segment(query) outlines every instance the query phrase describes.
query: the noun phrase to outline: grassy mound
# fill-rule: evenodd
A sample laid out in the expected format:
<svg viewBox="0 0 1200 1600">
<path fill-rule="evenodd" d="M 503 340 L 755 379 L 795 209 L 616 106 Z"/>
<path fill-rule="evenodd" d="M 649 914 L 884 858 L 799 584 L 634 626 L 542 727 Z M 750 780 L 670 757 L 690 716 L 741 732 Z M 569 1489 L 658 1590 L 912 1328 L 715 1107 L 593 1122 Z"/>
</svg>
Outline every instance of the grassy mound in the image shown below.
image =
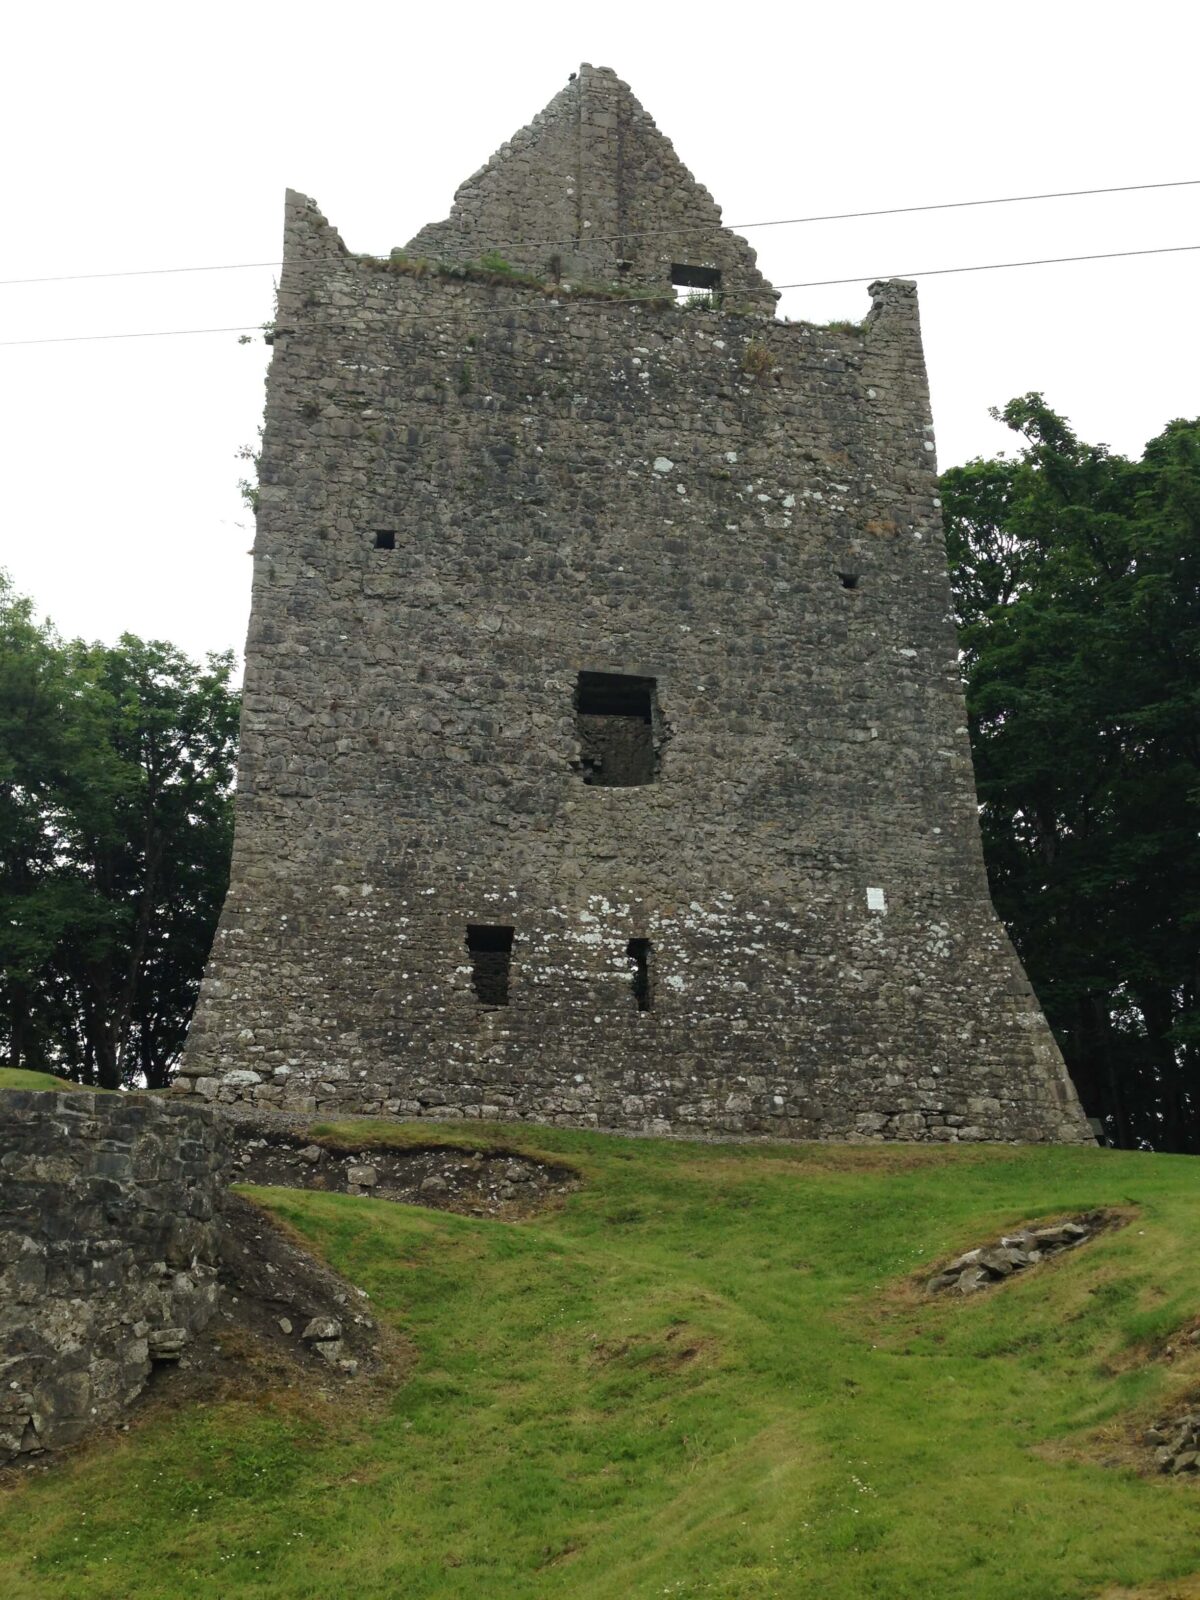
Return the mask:
<svg viewBox="0 0 1200 1600">
<path fill-rule="evenodd" d="M 1200 1482 L 1141 1476 L 1117 1441 L 1200 1381 L 1200 1350 L 1166 1363 L 1154 1355 L 1200 1309 L 1199 1166 L 1190 1159 L 1073 1149 L 687 1145 L 524 1128 L 501 1136 L 577 1166 L 586 1181 L 560 1208 L 517 1226 L 334 1194 L 259 1189 L 254 1195 L 371 1295 L 375 1313 L 416 1347 L 416 1364 L 379 1405 L 288 1392 L 158 1416 L 44 1474 L 24 1474 L 2 1508 L 6 1600 L 278 1597 L 282 1600 L 521 1600 L 544 1595 L 599 1600 L 670 1596 L 1019 1600 L 1192 1592 L 1169 1581 L 1200 1570 Z M 936 1262 L 1019 1223 L 1105 1207 L 1132 1208 L 1129 1225 L 972 1299 L 926 1299 L 915 1285 Z"/>
<path fill-rule="evenodd" d="M 83 1085 L 45 1073 L 22 1069 L 0 1068 L 0 1090 L 28 1090 L 79 1091 L 88 1092 Z"/>
</svg>

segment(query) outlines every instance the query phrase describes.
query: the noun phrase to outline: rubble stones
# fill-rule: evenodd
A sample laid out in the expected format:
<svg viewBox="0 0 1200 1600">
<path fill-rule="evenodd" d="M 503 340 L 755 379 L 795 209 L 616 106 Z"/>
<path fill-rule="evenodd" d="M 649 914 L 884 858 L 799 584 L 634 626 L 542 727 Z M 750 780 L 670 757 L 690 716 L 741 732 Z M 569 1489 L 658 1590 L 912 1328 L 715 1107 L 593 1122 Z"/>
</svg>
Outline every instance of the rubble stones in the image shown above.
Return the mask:
<svg viewBox="0 0 1200 1600">
<path fill-rule="evenodd" d="M 147 1337 L 147 1352 L 151 1362 L 178 1362 L 189 1336 L 189 1330 L 183 1327 L 169 1327 L 150 1331 Z"/>
<path fill-rule="evenodd" d="M 1004 1236 L 993 1245 L 970 1250 L 949 1263 L 926 1282 L 927 1292 L 935 1294 L 953 1290 L 964 1295 L 972 1294 L 1023 1271 L 1048 1257 L 1086 1242 L 1113 1221 L 1105 1213 L 1090 1213 L 1081 1217 Z"/>
<path fill-rule="evenodd" d="M 1194 1475 L 1200 1472 L 1200 1412 L 1193 1412 L 1180 1417 L 1158 1422 L 1143 1435 L 1145 1443 L 1156 1446 L 1154 1459 L 1159 1471 L 1176 1475 L 1189 1474 Z"/>
<path fill-rule="evenodd" d="M 249 1108 L 238 1108 L 238 1181 L 364 1194 L 380 1199 L 500 1217 L 526 1216 L 575 1186 L 579 1179 L 571 1169 L 501 1151 L 467 1151 L 436 1145 L 412 1148 L 372 1148 L 369 1164 L 363 1154 L 304 1144 L 302 1134 L 294 1134 Z M 319 1148 L 322 1161 L 314 1162 L 308 1152 Z"/>
<path fill-rule="evenodd" d="M 972 1266 L 967 1268 L 958 1276 L 956 1286 L 959 1292 L 963 1294 L 969 1294 L 985 1287 L 991 1280 L 986 1270 L 981 1266 Z"/>
</svg>

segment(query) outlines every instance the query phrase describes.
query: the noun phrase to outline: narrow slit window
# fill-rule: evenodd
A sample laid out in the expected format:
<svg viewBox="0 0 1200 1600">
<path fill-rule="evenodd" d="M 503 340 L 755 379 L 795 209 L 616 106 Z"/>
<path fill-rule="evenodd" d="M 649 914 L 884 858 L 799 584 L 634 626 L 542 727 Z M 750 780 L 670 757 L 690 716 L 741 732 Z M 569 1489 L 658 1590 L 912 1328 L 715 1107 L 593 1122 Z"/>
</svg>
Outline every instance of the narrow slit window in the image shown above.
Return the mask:
<svg viewBox="0 0 1200 1600">
<path fill-rule="evenodd" d="M 511 925 L 472 925 L 467 926 L 466 945 L 471 958 L 473 987 L 479 1004 L 489 1009 L 509 1004 L 509 982 L 514 929 Z"/>
<path fill-rule="evenodd" d="M 374 548 L 380 550 L 394 550 L 396 537 L 394 530 L 389 529 L 385 530 L 376 530 L 374 538 Z"/>
<path fill-rule="evenodd" d="M 670 281 L 674 288 L 677 303 L 685 305 L 693 304 L 702 305 L 719 303 L 721 291 L 721 273 L 718 267 L 680 263 L 672 263 Z"/>
<path fill-rule="evenodd" d="M 650 940 L 645 938 L 631 938 L 628 943 L 626 952 L 631 974 L 632 988 L 637 1009 L 641 1012 L 649 1011 L 652 1007 L 653 996 L 651 967 L 652 949 Z"/>
<path fill-rule="evenodd" d="M 655 780 L 657 765 L 655 738 L 655 679 L 614 674 L 580 672 L 574 701 L 584 783 L 602 787 L 631 787 L 649 784 Z"/>
</svg>

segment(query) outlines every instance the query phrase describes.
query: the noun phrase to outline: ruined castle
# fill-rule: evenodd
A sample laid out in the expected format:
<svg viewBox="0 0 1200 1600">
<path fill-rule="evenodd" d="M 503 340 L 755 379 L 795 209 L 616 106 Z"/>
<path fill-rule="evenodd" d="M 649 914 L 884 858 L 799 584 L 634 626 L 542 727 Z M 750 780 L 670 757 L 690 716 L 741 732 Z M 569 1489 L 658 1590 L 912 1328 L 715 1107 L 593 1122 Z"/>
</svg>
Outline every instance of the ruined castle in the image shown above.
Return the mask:
<svg viewBox="0 0 1200 1600">
<path fill-rule="evenodd" d="M 774 291 L 645 111 L 612 72 L 585 66 L 544 111 L 459 189 L 451 213 L 387 261 L 353 255 L 310 200 L 291 192 L 262 453 L 233 878 L 179 1081 L 192 1094 L 322 1111 L 543 1120 L 608 1128 L 815 1137 L 1077 1140 L 1090 1136 L 1052 1037 L 987 894 L 941 530 L 928 397 L 913 284 L 876 282 L 861 326 L 776 322 Z"/>
</svg>

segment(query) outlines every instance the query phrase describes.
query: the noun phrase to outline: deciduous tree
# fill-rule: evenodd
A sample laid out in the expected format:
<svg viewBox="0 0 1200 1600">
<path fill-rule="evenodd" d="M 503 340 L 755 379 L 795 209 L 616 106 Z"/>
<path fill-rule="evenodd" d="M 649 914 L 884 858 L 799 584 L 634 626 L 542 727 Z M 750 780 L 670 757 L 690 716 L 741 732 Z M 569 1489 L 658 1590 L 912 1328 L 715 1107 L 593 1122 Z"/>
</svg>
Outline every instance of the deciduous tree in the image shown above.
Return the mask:
<svg viewBox="0 0 1200 1600">
<path fill-rule="evenodd" d="M 231 799 L 238 701 L 230 686 L 232 657 L 219 654 L 200 667 L 170 645 L 125 635 L 116 647 L 61 640 L 6 586 L 0 593 L 0 1023 L 9 1064 L 48 1068 L 110 1088 L 136 1081 L 162 1086 L 177 1061 L 228 877 L 232 826 Z"/>
<path fill-rule="evenodd" d="M 1015 940 L 1089 1112 L 1103 1118 L 1117 1143 L 1200 1151 L 1200 456 L 1200 422 L 1173 421 L 1136 462 L 1083 443 L 1036 393 L 1011 402 L 1001 415 L 1025 442 L 1019 456 L 972 463 L 944 474 L 942 488 L 988 867 L 994 899 Z"/>
</svg>

